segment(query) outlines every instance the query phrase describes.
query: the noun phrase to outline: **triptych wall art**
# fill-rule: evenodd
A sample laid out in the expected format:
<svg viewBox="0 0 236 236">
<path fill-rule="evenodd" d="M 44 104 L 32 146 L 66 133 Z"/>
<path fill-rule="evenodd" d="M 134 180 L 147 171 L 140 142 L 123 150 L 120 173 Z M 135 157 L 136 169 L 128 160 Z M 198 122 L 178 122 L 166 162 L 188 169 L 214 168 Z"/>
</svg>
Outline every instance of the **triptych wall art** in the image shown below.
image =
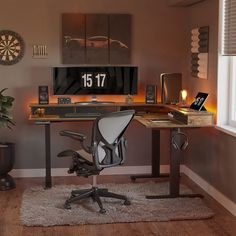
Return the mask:
<svg viewBox="0 0 236 236">
<path fill-rule="evenodd" d="M 63 64 L 130 64 L 131 42 L 131 15 L 127 14 L 90 14 L 70 13 L 62 14 L 62 60 Z"/>
<path fill-rule="evenodd" d="M 203 26 L 205 27 L 195 28 L 191 30 L 191 75 L 194 77 L 200 78 L 207 79 L 208 75 L 208 62 L 209 42 L 209 27 L 207 26 Z"/>
</svg>

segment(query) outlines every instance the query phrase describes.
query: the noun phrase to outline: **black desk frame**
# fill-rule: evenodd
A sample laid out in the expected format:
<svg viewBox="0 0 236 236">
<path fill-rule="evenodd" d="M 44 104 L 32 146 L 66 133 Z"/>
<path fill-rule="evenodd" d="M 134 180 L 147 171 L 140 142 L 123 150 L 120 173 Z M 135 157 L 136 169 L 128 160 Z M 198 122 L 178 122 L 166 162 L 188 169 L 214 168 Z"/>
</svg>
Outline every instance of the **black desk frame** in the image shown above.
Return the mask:
<svg viewBox="0 0 236 236">
<path fill-rule="evenodd" d="M 52 186 L 51 166 L 51 141 L 50 122 L 48 122 L 44 124 L 45 126 L 45 167 L 46 171 L 45 178 L 45 189 L 51 188 Z"/>
<path fill-rule="evenodd" d="M 154 130 L 153 128 L 152 133 L 152 174 L 150 175 L 135 175 L 131 176 L 131 179 L 134 180 L 137 178 L 154 178 L 169 177 L 169 174 L 161 174 L 160 171 L 160 130 Z M 45 189 L 51 188 L 52 186 L 51 164 L 51 131 L 50 126 L 51 122 L 36 122 L 37 124 L 44 125 L 45 127 L 45 178 Z"/>
<path fill-rule="evenodd" d="M 172 142 L 172 137 L 176 131 L 176 129 L 171 129 L 170 142 L 170 175 L 169 194 L 165 195 L 147 196 L 145 197 L 148 199 L 156 199 L 175 198 L 186 198 L 184 197 L 191 198 L 198 197 L 202 198 L 204 196 L 200 194 L 180 194 L 180 164 L 181 156 L 184 150 L 177 150 L 173 147 Z"/>
<path fill-rule="evenodd" d="M 141 175 L 133 175 L 129 178 L 134 181 L 138 178 L 165 178 L 171 176 L 168 174 L 164 173 L 160 173 L 160 135 L 160 130 L 158 130 L 152 129 L 152 141 L 151 139 L 152 144 L 151 148 L 152 154 L 151 152 L 152 162 L 151 167 L 152 169 L 151 174 Z"/>
<path fill-rule="evenodd" d="M 181 195 L 179 191 L 180 189 L 180 158 L 183 150 L 175 150 L 171 142 L 171 138 L 175 131 L 176 133 L 176 128 L 182 127 L 183 128 L 187 128 L 194 127 L 191 125 L 189 126 L 184 124 L 176 127 L 165 127 L 165 129 L 169 129 L 171 133 L 170 138 L 170 175 L 160 173 L 160 130 L 162 127 L 146 127 L 152 129 L 152 175 L 135 175 L 130 177 L 134 180 L 137 178 L 150 178 L 170 177 L 170 185 L 169 194 L 160 196 L 148 196 L 146 197 L 152 199 L 159 198 L 165 198 L 188 197 L 202 197 L 198 194 L 191 194 Z M 46 171 L 45 178 L 45 188 L 47 189 L 52 187 L 51 164 L 51 136 L 50 127 L 51 123 L 56 122 L 71 122 L 87 120 L 94 120 L 92 119 L 62 119 L 55 117 L 50 118 L 46 119 L 45 117 L 40 120 L 40 118 L 31 118 L 29 119 L 37 124 L 45 126 L 45 167 Z M 118 104 L 120 103 L 114 105 L 123 109 L 136 109 L 143 110 L 143 107 L 147 106 L 150 111 L 154 111 L 157 107 L 158 108 L 162 109 L 163 104 L 153 104 L 153 106 L 141 103 L 142 104 L 131 104 L 130 106 L 126 104 Z M 31 109 L 37 109 L 38 107 L 53 108 L 61 107 L 76 107 L 76 105 L 60 105 L 56 104 L 52 105 L 44 105 L 34 104 L 36 105 L 31 105 Z M 208 125 L 204 124 L 204 125 L 196 127 L 204 127 Z M 31 113 L 34 114 L 34 112 Z"/>
</svg>

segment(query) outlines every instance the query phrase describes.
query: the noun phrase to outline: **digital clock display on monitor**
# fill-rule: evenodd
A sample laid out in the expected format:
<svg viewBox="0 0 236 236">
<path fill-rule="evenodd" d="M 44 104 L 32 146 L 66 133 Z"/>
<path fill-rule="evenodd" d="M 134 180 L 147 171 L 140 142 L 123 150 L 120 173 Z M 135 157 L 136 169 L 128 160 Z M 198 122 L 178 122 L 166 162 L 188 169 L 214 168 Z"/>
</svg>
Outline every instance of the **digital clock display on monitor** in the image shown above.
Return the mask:
<svg viewBox="0 0 236 236">
<path fill-rule="evenodd" d="M 130 94 L 132 95 L 137 94 L 138 88 L 138 67 L 134 66 L 78 66 L 74 67 L 73 66 L 69 67 L 53 67 L 53 94 L 56 95 L 126 95 Z"/>
<path fill-rule="evenodd" d="M 81 73 L 81 86 L 82 88 L 91 89 L 106 89 L 107 87 L 107 74 L 105 72 L 93 73 L 92 73 L 85 72 Z"/>
</svg>

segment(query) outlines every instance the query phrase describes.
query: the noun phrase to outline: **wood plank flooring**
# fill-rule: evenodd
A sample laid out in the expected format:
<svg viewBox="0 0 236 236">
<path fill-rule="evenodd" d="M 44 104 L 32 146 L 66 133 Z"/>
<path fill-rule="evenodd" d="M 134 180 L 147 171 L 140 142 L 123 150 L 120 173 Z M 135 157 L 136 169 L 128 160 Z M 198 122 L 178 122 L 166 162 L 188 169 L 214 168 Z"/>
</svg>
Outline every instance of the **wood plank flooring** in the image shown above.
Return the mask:
<svg viewBox="0 0 236 236">
<path fill-rule="evenodd" d="M 16 184 L 17 188 L 13 190 L 0 192 L 0 236 L 112 236 L 149 236 L 153 235 L 168 236 L 209 236 L 213 235 L 220 236 L 236 235 L 236 217 L 233 216 L 186 177 L 182 176 L 181 181 L 195 191 L 201 193 L 205 196 L 204 200 L 206 204 L 213 209 L 216 215 L 212 219 L 202 220 L 175 221 L 169 222 L 151 222 L 129 223 L 108 224 L 100 225 L 65 226 L 45 227 L 30 227 L 22 226 L 19 219 L 22 196 L 23 191 L 27 188 L 44 184 L 42 178 L 28 178 L 16 179 Z M 91 178 L 73 177 L 58 177 L 53 179 L 54 184 L 81 184 L 90 182 Z M 108 183 L 116 180 L 116 183 L 126 183 L 130 182 L 129 176 L 98 176 L 99 183 Z M 148 180 L 137 180 L 137 182 L 143 182 Z"/>
</svg>

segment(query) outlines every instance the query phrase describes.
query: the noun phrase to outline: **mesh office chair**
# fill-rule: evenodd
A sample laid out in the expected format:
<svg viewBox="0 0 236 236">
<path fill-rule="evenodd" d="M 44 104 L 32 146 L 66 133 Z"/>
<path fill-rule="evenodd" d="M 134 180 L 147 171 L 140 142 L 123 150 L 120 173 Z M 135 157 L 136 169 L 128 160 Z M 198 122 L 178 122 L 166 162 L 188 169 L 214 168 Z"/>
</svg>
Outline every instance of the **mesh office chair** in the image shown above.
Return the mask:
<svg viewBox="0 0 236 236">
<path fill-rule="evenodd" d="M 73 139 L 77 140 L 81 143 L 82 149 L 76 151 L 74 150 L 66 150 L 59 153 L 57 157 L 71 156 L 73 161 L 68 173 L 76 172 L 77 175 L 87 177 L 91 175 L 98 175 L 103 169 L 123 164 L 125 159 L 125 150 L 127 145 L 126 140 L 123 135 L 134 115 L 134 110 L 127 110 L 106 114 L 101 116 L 96 119 L 93 125 L 93 131 L 92 135 L 91 146 L 86 147 L 83 141 L 87 138 L 82 134 L 70 131 L 61 131 L 60 135 L 69 137 Z M 108 189 L 100 189 L 96 187 L 94 181 L 91 189 L 73 190 L 69 199 L 67 199 L 64 206 L 67 210 L 71 208 L 70 204 L 85 198 L 90 197 L 97 202 L 100 208 L 100 213 L 104 213 L 106 212 L 101 201 L 100 197 L 116 198 L 124 200 L 124 205 L 130 205 L 130 202 L 126 196 L 109 192 Z"/>
</svg>

